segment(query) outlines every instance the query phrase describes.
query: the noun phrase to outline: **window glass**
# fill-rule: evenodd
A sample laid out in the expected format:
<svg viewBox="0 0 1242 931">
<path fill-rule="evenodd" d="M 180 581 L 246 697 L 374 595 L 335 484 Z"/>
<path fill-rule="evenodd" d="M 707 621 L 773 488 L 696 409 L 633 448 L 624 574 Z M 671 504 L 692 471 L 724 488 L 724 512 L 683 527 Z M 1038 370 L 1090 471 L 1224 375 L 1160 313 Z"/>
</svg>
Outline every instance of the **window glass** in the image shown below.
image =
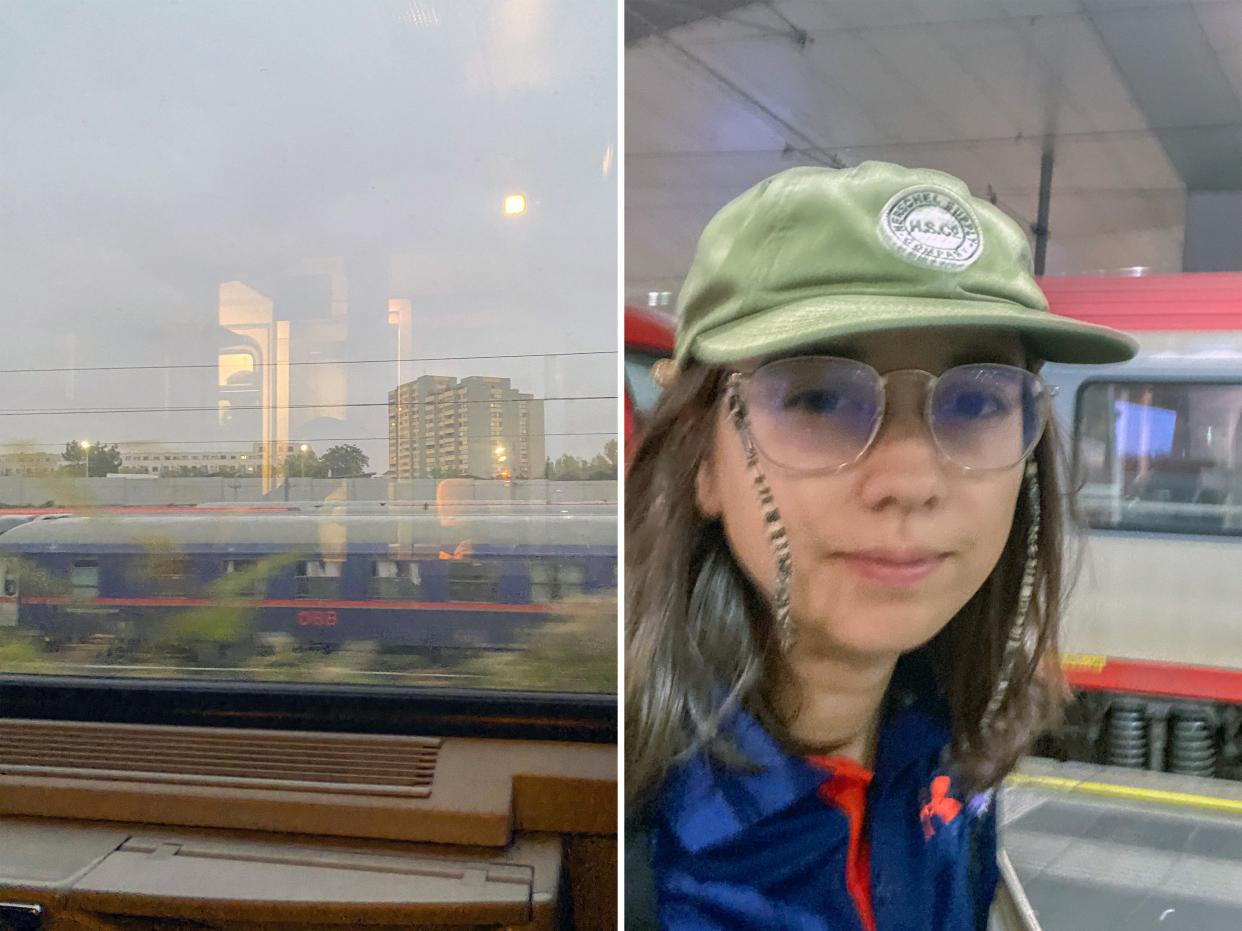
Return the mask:
<svg viewBox="0 0 1242 931">
<path fill-rule="evenodd" d="M 378 560 L 372 563 L 372 576 L 369 587 L 370 596 L 378 600 L 417 600 L 421 594 L 421 574 L 418 561 Z"/>
<path fill-rule="evenodd" d="M 500 593 L 499 588 L 503 565 L 501 561 L 453 560 L 448 562 L 449 600 L 463 602 L 498 602 Z"/>
<path fill-rule="evenodd" d="M 194 564 L 191 559 L 174 555 L 161 554 L 152 557 L 147 565 L 141 567 L 140 571 L 149 571 L 155 593 L 164 596 L 187 597 L 197 593 L 198 585 Z"/>
<path fill-rule="evenodd" d="M 1208 384 L 1169 382 L 1090 382 L 1080 392 L 1076 458 L 1083 486 L 1080 502 L 1093 527 L 1193 533 L 1242 534 L 1242 384 Z"/>
<path fill-rule="evenodd" d="M 99 572 L 97 560 L 75 560 L 70 570 L 69 579 L 73 595 L 77 597 L 96 597 L 99 593 Z"/>
<path fill-rule="evenodd" d="M 256 597 L 265 588 L 259 561 L 252 559 L 230 559 L 225 561 L 225 577 L 220 587 L 222 595 L 232 595 L 240 597 Z"/>
<path fill-rule="evenodd" d="M 82 4 L 54 1 L 6 6 L 0 42 L 4 120 L 0 121 L 0 230 L 6 272 L 1 277 L 0 558 L 15 561 L 0 619 L 0 673 L 273 679 L 298 682 L 615 691 L 617 519 L 617 7 L 569 0 L 369 0 L 363 4 L 296 0 Z M 526 566 L 570 555 L 590 568 L 574 612 L 531 611 Z"/>
<path fill-rule="evenodd" d="M 309 560 L 298 562 L 295 577 L 297 598 L 326 599 L 336 598 L 340 593 L 340 585 L 342 565 L 340 562 L 320 560 Z"/>
<path fill-rule="evenodd" d="M 628 348 L 625 353 L 625 373 L 626 385 L 636 412 L 646 414 L 653 410 L 662 391 L 651 376 L 651 367 L 662 357 L 656 354 Z"/>
<path fill-rule="evenodd" d="M 16 597 L 18 590 L 18 561 L 11 559 L 0 559 L 0 576 L 3 580 L 3 595 L 7 598 Z M 5 624 L 5 620 L 12 616 L 14 624 L 16 615 L 15 610 L 9 611 L 9 605 L 5 607 L 0 624 Z M 10 623 L 5 626 L 12 626 Z"/>
<path fill-rule="evenodd" d="M 579 564 L 559 562 L 531 563 L 529 568 L 531 583 L 531 601 L 537 603 L 554 601 L 581 596 L 585 590 L 587 572 L 585 567 Z"/>
</svg>

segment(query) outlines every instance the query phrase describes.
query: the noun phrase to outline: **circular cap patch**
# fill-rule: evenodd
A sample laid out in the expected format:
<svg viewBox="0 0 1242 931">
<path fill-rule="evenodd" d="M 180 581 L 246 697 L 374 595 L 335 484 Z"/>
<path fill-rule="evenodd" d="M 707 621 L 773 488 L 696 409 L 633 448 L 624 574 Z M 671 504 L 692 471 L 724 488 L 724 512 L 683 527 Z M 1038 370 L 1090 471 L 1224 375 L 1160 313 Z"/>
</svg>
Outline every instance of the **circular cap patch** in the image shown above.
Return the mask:
<svg viewBox="0 0 1242 931">
<path fill-rule="evenodd" d="M 881 211 L 879 226 L 882 240 L 894 253 L 907 262 L 937 269 L 960 271 L 975 263 L 982 251 L 979 223 L 969 205 L 948 190 L 930 186 L 918 186 L 903 190 L 892 197 Z"/>
</svg>

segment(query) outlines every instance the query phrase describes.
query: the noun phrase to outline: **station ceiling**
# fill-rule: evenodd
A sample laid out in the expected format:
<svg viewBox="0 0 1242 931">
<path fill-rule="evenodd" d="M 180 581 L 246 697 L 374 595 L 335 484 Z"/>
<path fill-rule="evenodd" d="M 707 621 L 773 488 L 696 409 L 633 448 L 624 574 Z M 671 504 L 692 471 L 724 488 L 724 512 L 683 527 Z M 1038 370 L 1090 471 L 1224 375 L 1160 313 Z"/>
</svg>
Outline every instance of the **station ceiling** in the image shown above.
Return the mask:
<svg viewBox="0 0 1242 931">
<path fill-rule="evenodd" d="M 704 223 L 726 201 L 769 174 L 799 164 L 849 166 L 871 158 L 936 168 L 961 176 L 978 196 L 990 197 L 1028 230 L 1037 216 L 1041 155 L 1052 152 L 1053 170 L 1047 270 L 1051 274 L 1181 271 L 1187 191 L 1242 191 L 1242 2 L 1179 0 L 776 0 L 754 3 L 690 0 L 626 0 L 626 298 L 644 305 L 650 292 L 676 292 Z"/>
</svg>

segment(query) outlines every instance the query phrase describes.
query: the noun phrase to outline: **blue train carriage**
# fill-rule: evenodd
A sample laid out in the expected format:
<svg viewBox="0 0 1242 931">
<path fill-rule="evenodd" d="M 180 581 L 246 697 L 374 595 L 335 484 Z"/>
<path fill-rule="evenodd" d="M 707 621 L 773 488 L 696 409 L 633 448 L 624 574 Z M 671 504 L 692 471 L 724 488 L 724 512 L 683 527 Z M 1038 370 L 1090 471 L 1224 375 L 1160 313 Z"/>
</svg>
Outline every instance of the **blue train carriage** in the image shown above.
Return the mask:
<svg viewBox="0 0 1242 931">
<path fill-rule="evenodd" d="M 22 522 L 0 531 L 0 559 L 4 599 L 0 622 L 39 634 L 52 646 L 103 636 L 130 644 L 157 643 L 181 638 L 237 641 L 284 633 L 299 643 L 330 649 L 348 642 L 370 641 L 386 648 L 512 648 L 525 630 L 566 609 L 562 603 L 582 597 L 615 596 L 617 556 L 616 513 L 561 514 L 470 515 L 445 521 L 433 514 L 412 516 L 276 514 L 141 516 L 74 516 Z"/>
</svg>

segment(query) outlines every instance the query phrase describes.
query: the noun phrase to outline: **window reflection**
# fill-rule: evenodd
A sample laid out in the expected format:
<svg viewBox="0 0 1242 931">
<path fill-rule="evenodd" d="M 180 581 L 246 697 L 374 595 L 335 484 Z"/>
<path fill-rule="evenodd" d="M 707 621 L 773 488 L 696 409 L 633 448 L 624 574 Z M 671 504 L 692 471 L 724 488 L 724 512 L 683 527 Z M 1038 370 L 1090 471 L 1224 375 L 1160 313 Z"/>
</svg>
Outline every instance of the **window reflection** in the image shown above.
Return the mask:
<svg viewBox="0 0 1242 931">
<path fill-rule="evenodd" d="M 7 164 L 0 186 L 9 248 L 0 375 L 8 390 L 0 425 L 0 669 L 99 675 L 171 675 L 599 690 L 615 688 L 616 436 L 615 268 L 616 10 L 558 0 L 500 4 L 389 3 L 267 6 L 224 0 L 209 13 L 164 1 L 99 13 L 49 4 L 16 8 L 0 49 L 20 94 L 0 128 Z M 582 642 L 562 629 L 590 625 L 591 663 L 539 662 Z M 580 580 L 544 563 L 566 557 L 585 566 Z"/>
<path fill-rule="evenodd" d="M 1206 384 L 1167 382 L 1093 382 L 1083 387 L 1076 453 L 1084 483 L 1082 503 L 1093 526 L 1171 532 L 1242 533 L 1242 384 Z"/>
</svg>

